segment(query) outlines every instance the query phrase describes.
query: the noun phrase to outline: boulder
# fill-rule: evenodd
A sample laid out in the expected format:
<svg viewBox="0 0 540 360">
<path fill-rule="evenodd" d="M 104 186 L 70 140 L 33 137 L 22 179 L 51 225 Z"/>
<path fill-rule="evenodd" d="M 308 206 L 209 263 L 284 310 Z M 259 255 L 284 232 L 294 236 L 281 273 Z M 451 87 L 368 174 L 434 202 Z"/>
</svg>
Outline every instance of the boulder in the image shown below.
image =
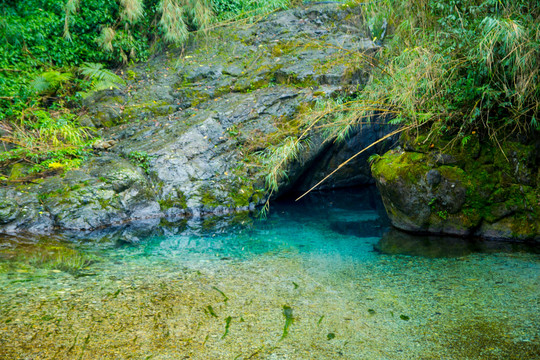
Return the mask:
<svg viewBox="0 0 540 360">
<path fill-rule="evenodd" d="M 415 151 L 396 149 L 390 151 L 373 163 L 372 172 L 393 226 L 403 230 L 423 233 L 468 236 L 479 236 L 492 239 L 527 240 L 540 241 L 540 199 L 539 184 L 535 177 L 538 167 L 538 155 L 535 145 L 526 145 L 510 141 L 502 145 L 502 151 L 486 144 L 481 144 L 476 157 L 470 155 L 470 148 L 452 150 L 446 147 L 448 154 L 443 154 L 436 148 L 430 150 L 422 149 Z M 439 161 L 439 159 L 453 159 L 450 161 Z"/>
</svg>

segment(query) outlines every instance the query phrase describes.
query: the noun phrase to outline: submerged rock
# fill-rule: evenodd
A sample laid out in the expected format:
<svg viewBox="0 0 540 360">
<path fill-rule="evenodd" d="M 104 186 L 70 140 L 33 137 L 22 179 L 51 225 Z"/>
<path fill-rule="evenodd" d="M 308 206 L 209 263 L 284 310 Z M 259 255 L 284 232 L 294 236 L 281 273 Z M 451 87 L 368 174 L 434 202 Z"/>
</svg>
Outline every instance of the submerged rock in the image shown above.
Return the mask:
<svg viewBox="0 0 540 360">
<path fill-rule="evenodd" d="M 264 178 L 256 152 L 283 141 L 286 132 L 296 126 L 295 117 L 316 101 L 359 89 L 368 80 L 369 70 L 355 54 L 374 51 L 378 48 L 365 36 L 360 7 L 349 8 L 334 4 L 316 4 L 276 13 L 255 24 L 226 28 L 215 32 L 207 39 L 196 39 L 186 51 L 171 50 L 146 63 L 125 70 L 126 88 L 96 93 L 85 101 L 88 113 L 80 122 L 99 130 L 102 139 L 94 145 L 95 156 L 79 169 L 22 185 L 0 188 L 0 232 L 32 231 L 38 232 L 56 229 L 90 230 L 138 219 L 193 216 L 215 213 L 221 214 L 252 209 L 265 201 Z M 323 176 L 325 167 L 335 164 L 368 142 L 385 134 L 385 127 L 366 126 L 346 143 L 333 148 L 314 132 L 310 146 L 289 168 L 289 179 L 283 181 L 282 192 L 294 186 L 304 190 Z M 338 187 L 372 182 L 367 175 L 368 169 L 364 158 L 328 183 L 326 187 Z"/>
<path fill-rule="evenodd" d="M 525 145 L 515 142 L 508 142 L 502 145 L 502 151 L 489 146 L 483 146 L 477 141 L 476 145 L 469 148 L 455 150 L 449 149 L 452 154 L 443 154 L 437 149 L 428 150 L 419 148 L 415 151 L 393 150 L 388 152 L 372 165 L 372 172 L 393 226 L 403 230 L 436 234 L 445 234 L 465 236 L 478 236 L 494 239 L 527 240 L 540 241 L 540 227 L 539 154 L 534 145 Z M 471 155 L 471 148 L 476 148 L 476 156 Z M 452 161 L 438 161 L 441 159 L 452 159 Z"/>
</svg>

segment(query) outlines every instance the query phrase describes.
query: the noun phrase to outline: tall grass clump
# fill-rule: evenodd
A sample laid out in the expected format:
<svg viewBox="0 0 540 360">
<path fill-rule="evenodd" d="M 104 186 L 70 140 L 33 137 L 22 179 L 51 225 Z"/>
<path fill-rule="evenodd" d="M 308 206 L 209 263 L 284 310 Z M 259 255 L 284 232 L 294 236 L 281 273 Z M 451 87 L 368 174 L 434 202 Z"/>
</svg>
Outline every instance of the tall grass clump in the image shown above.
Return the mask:
<svg viewBox="0 0 540 360">
<path fill-rule="evenodd" d="M 367 18 L 385 18 L 390 27 L 389 35 L 378 53 L 379 61 L 385 64 L 384 71 L 374 70 L 373 79 L 363 92 L 362 96 L 373 101 L 380 101 L 385 108 L 396 111 L 395 123 L 426 125 L 437 123 L 437 130 L 457 140 L 464 140 L 472 131 L 479 132 L 486 140 L 497 141 L 510 136 L 535 137 L 540 129 L 538 118 L 540 102 L 540 3 L 532 1 L 468 0 L 437 1 L 432 0 L 387 0 L 365 5 Z"/>
</svg>

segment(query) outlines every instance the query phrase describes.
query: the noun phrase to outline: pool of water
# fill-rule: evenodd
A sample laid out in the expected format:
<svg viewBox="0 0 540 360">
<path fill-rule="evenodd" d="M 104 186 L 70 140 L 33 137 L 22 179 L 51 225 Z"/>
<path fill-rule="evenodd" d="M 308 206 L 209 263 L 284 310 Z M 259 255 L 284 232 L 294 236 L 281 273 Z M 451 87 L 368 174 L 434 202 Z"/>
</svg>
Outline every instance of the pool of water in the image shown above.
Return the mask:
<svg viewBox="0 0 540 360">
<path fill-rule="evenodd" d="M 151 220 L 91 233 L 73 233 L 50 236 L 5 236 L 0 238 L 0 359 L 531 359 L 540 358 L 540 256 L 537 248 L 525 245 L 450 238 L 412 236 L 391 229 L 374 189 L 358 189 L 314 195 L 300 202 L 286 201 L 274 203 L 267 219 L 255 219 L 245 214 L 186 220 Z"/>
</svg>

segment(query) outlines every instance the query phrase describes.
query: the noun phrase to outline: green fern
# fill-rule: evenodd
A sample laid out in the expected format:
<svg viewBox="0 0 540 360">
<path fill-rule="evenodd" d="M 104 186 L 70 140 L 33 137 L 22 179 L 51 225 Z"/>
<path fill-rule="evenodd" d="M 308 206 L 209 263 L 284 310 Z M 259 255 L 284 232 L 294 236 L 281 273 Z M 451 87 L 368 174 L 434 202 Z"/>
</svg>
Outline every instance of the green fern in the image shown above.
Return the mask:
<svg viewBox="0 0 540 360">
<path fill-rule="evenodd" d="M 32 89 L 38 93 L 43 93 L 50 90 L 55 91 L 62 85 L 68 82 L 73 79 L 73 74 L 69 72 L 49 71 L 43 73 L 37 77 L 32 81 L 30 85 Z"/>
<path fill-rule="evenodd" d="M 32 89 L 38 93 L 42 93 L 51 88 L 51 83 L 42 75 L 40 75 L 33 80 L 30 85 Z"/>
<path fill-rule="evenodd" d="M 84 97 L 88 96 L 94 92 L 108 89 L 119 88 L 119 85 L 125 85 L 125 81 L 120 77 L 104 67 L 104 65 L 99 63 L 85 63 L 79 67 L 79 71 L 87 80 L 91 81 L 90 89 L 85 92 L 79 93 Z"/>
<path fill-rule="evenodd" d="M 100 63 L 90 63 L 86 62 L 81 66 L 79 68 L 80 73 L 85 76 L 89 79 L 96 81 L 103 82 L 115 83 L 124 85 L 125 81 L 120 77 L 109 70 L 104 68 L 104 65 Z"/>
</svg>

